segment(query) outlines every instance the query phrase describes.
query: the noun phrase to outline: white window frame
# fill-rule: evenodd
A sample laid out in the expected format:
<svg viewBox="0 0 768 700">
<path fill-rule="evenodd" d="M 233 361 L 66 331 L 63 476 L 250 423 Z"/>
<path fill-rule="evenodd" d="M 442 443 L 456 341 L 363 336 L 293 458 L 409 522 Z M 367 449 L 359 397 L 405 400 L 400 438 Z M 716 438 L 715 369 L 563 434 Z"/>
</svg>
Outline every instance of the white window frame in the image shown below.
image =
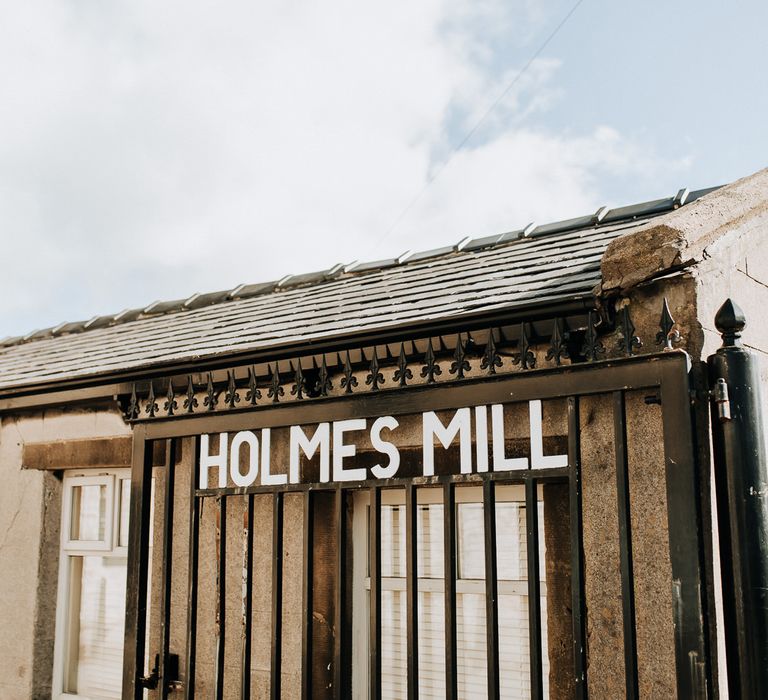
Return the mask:
<svg viewBox="0 0 768 700">
<path fill-rule="evenodd" d="M 120 546 L 121 480 L 130 480 L 131 469 L 111 469 L 107 470 L 75 470 L 65 472 L 62 482 L 62 508 L 59 571 L 57 592 L 56 623 L 52 685 L 52 697 L 56 700 L 98 700 L 85 695 L 64 692 L 65 666 L 71 643 L 71 588 L 72 558 L 77 557 L 95 555 L 125 559 L 127 574 L 127 546 Z M 107 485 L 105 532 L 103 541 L 71 540 L 72 497 L 75 486 Z"/>
</svg>

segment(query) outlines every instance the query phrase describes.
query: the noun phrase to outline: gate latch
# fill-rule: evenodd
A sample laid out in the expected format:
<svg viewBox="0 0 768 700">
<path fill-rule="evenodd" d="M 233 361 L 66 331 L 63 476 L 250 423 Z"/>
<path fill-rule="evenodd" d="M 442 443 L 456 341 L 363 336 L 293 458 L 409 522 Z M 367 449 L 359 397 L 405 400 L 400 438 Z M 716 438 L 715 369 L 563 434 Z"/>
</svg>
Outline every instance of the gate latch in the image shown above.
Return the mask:
<svg viewBox="0 0 768 700">
<path fill-rule="evenodd" d="M 717 412 L 720 422 L 731 421 L 731 411 L 728 386 L 724 378 L 718 378 L 713 389 L 711 390 L 710 395 L 717 407 Z"/>
</svg>

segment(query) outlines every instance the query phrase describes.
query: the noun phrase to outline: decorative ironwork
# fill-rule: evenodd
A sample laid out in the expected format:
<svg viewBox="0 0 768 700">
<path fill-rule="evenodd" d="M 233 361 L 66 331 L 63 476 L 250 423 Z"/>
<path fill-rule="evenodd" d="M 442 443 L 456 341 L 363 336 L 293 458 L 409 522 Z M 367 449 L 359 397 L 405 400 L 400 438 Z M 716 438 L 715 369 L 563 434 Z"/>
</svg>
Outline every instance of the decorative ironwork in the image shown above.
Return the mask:
<svg viewBox="0 0 768 700">
<path fill-rule="evenodd" d="M 596 361 L 600 355 L 605 354 L 605 348 L 599 339 L 594 318 L 595 314 L 591 309 L 588 313 L 587 326 L 583 345 L 581 351 L 584 356 L 589 362 Z"/>
<path fill-rule="evenodd" d="M 341 388 L 345 389 L 345 393 L 350 394 L 353 392 L 353 387 L 358 386 L 358 381 L 353 372 L 349 350 L 347 350 L 344 362 L 343 361 L 343 370 L 344 376 L 341 380 Z M 342 363 L 340 355 L 338 359 L 340 366 Z"/>
<path fill-rule="evenodd" d="M 208 411 L 213 411 L 218 403 L 218 395 L 213 384 L 212 373 L 209 372 L 207 382 L 206 395 L 204 399 L 204 406 L 206 406 Z"/>
<path fill-rule="evenodd" d="M 323 353 L 321 364 L 318 373 L 318 378 L 316 384 L 315 389 L 319 396 L 327 397 L 333 386 L 328 371 L 325 355 Z"/>
<path fill-rule="evenodd" d="M 199 406 L 198 400 L 195 395 L 194 387 L 191 375 L 188 375 L 188 379 L 186 397 L 183 403 L 183 407 L 187 413 L 193 413 L 195 408 Z"/>
<path fill-rule="evenodd" d="M 245 399 L 251 406 L 256 405 L 257 401 L 262 398 L 262 394 L 258 387 L 257 378 L 255 367 L 251 367 L 248 371 L 248 389 L 246 393 Z"/>
<path fill-rule="evenodd" d="M 641 347 L 642 343 L 639 337 L 634 335 L 635 331 L 634 325 L 631 319 L 628 306 L 624 306 L 621 310 L 621 336 L 619 340 L 619 349 L 623 351 L 628 358 L 634 354 L 634 349 Z"/>
<path fill-rule="evenodd" d="M 674 328 L 675 322 L 670 312 L 667 298 L 665 297 L 663 300 L 662 312 L 659 323 L 660 330 L 656 336 L 656 343 L 664 347 L 665 350 L 672 350 L 674 342 L 679 342 L 680 338 L 680 334 L 678 330 Z"/>
<path fill-rule="evenodd" d="M 534 368 L 536 360 L 534 353 L 530 349 L 531 347 L 527 329 L 527 323 L 521 323 L 520 338 L 518 345 L 519 352 L 513 356 L 513 364 L 520 364 L 523 370 Z"/>
<path fill-rule="evenodd" d="M 276 361 L 274 372 L 272 370 L 271 365 L 268 365 L 268 373 L 270 377 L 270 385 L 268 391 L 268 398 L 271 398 L 273 403 L 277 403 L 280 401 L 280 397 L 284 396 L 285 391 L 281 384 L 281 382 L 278 363 Z"/>
<path fill-rule="evenodd" d="M 565 332 L 563 327 L 563 323 L 561 319 L 555 319 L 549 348 L 546 355 L 547 360 L 553 360 L 557 366 L 561 365 L 562 358 L 568 358 L 569 356 L 565 341 Z"/>
<path fill-rule="evenodd" d="M 489 375 L 496 375 L 496 368 L 502 366 L 502 359 L 498 353 L 494 336 L 493 329 L 488 330 L 488 338 L 484 355 L 481 362 L 480 368 L 487 371 Z"/>
<path fill-rule="evenodd" d="M 227 390 L 225 394 L 225 404 L 231 409 L 236 407 L 236 404 L 240 402 L 240 396 L 237 390 L 234 371 L 228 371 L 228 381 Z"/>
<path fill-rule="evenodd" d="M 380 368 L 376 348 L 374 345 L 369 368 L 369 373 L 367 376 L 365 381 L 366 385 L 371 387 L 371 391 L 377 391 L 381 388 L 378 386 L 384 382 L 384 376 L 379 370 Z"/>
<path fill-rule="evenodd" d="M 426 352 L 424 358 L 424 365 L 421 369 L 420 376 L 423 378 L 427 378 L 427 383 L 430 384 L 435 383 L 435 377 L 442 374 L 442 370 L 436 360 L 431 337 L 429 338 Z"/>
<path fill-rule="evenodd" d="M 298 360 L 295 369 L 292 362 L 290 364 L 290 368 L 294 376 L 294 382 L 291 388 L 291 395 L 297 397 L 297 400 L 302 400 L 305 398 L 304 393 L 307 390 L 306 379 L 303 372 L 300 360 Z"/>
<path fill-rule="evenodd" d="M 157 405 L 156 400 L 153 383 L 154 382 L 150 381 L 150 385 L 149 392 L 147 398 L 147 404 L 145 408 L 145 411 L 148 415 L 151 418 L 155 417 L 156 412 L 159 410 L 158 403 Z"/>
<path fill-rule="evenodd" d="M 132 389 L 130 398 L 126 412 L 126 416 L 128 420 L 133 420 L 137 419 L 140 413 L 140 407 L 137 395 L 135 382 L 132 386 Z"/>
<path fill-rule="evenodd" d="M 470 363 L 466 358 L 466 349 L 460 332 L 457 336 L 456 346 L 454 354 L 454 360 L 449 369 L 449 374 L 457 374 L 456 379 L 463 379 L 465 376 L 465 372 L 469 372 L 471 369 Z"/>
<path fill-rule="evenodd" d="M 166 396 L 166 400 L 164 404 L 163 408 L 167 413 L 168 416 L 173 416 L 175 412 L 178 407 L 178 403 L 175 399 L 175 394 L 172 380 L 169 379 L 167 392 Z"/>
<path fill-rule="evenodd" d="M 408 366 L 408 361 L 404 346 L 404 343 L 401 343 L 397 366 L 398 367 L 393 376 L 393 380 L 397 382 L 399 387 L 403 387 L 407 386 L 407 382 L 413 378 L 412 370 Z"/>
</svg>

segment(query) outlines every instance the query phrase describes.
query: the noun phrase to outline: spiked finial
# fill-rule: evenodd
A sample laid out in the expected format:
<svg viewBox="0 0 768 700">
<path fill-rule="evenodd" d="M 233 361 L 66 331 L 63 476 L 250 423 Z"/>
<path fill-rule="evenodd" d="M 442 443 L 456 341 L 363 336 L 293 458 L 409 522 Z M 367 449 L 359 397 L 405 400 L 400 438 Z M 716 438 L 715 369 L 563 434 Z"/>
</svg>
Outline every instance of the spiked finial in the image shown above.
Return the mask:
<svg viewBox="0 0 768 700">
<path fill-rule="evenodd" d="M 262 394 L 258 387 L 256 372 L 255 367 L 250 367 L 248 373 L 248 390 L 246 393 L 245 400 L 251 404 L 249 405 L 256 405 L 258 399 L 262 399 Z"/>
<path fill-rule="evenodd" d="M 442 370 L 436 360 L 431 337 L 429 338 L 426 352 L 424 358 L 424 364 L 419 375 L 423 378 L 427 378 L 427 383 L 430 384 L 436 381 L 435 377 L 442 374 Z"/>
<path fill-rule="evenodd" d="M 568 358 L 568 353 L 565 341 L 565 334 L 562 319 L 555 319 L 552 336 L 551 335 L 550 347 L 547 352 L 545 359 L 550 360 L 554 360 L 556 365 L 560 366 L 562 357 Z"/>
<path fill-rule="evenodd" d="M 635 329 L 629 313 L 628 305 L 621 308 L 621 337 L 619 341 L 619 348 L 624 351 L 627 357 L 633 356 L 635 348 L 639 348 L 642 344 L 639 337 L 634 335 Z"/>
<path fill-rule="evenodd" d="M 521 325 L 520 338 L 518 346 L 519 352 L 513 356 L 513 364 L 520 364 L 523 370 L 530 369 L 535 367 L 535 356 L 530 347 L 530 341 L 527 329 L 527 325 L 524 321 Z"/>
<path fill-rule="evenodd" d="M 353 393 L 353 388 L 358 385 L 358 380 L 353 372 L 349 350 L 347 350 L 343 365 L 343 371 L 344 375 L 341 380 L 341 386 L 347 394 Z M 341 358 L 339 358 L 339 362 L 341 365 Z"/>
<path fill-rule="evenodd" d="M 212 378 L 212 373 L 209 372 L 208 375 L 206 391 L 206 395 L 204 399 L 204 406 L 206 406 L 209 411 L 213 411 L 218 403 L 218 396 L 215 390 Z"/>
<path fill-rule="evenodd" d="M 404 343 L 401 343 L 397 366 L 398 367 L 393 376 L 393 380 L 397 382 L 400 387 L 404 387 L 407 386 L 407 381 L 413 378 L 412 370 L 408 366 L 407 357 L 404 346 Z"/>
<path fill-rule="evenodd" d="M 656 339 L 656 344 L 664 346 L 664 350 L 671 350 L 674 342 L 678 342 L 680 335 L 678 330 L 674 329 L 675 323 L 670 311 L 666 296 L 663 300 L 663 305 L 662 312 L 659 324 L 660 330 L 657 334 Z"/>
<path fill-rule="evenodd" d="M 195 408 L 199 406 L 198 400 L 195 396 L 194 384 L 191 375 L 188 375 L 188 379 L 186 397 L 183 403 L 183 407 L 187 413 L 193 413 Z"/>
<path fill-rule="evenodd" d="M 227 390 L 225 394 L 225 403 L 230 409 L 235 408 L 236 404 L 240 402 L 240 396 L 237 389 L 234 373 L 234 371 L 228 371 L 228 381 Z"/>
<path fill-rule="evenodd" d="M 289 364 L 294 373 L 294 383 L 291 389 L 291 395 L 296 395 L 298 400 L 304 400 L 304 392 L 306 388 L 306 382 L 301 365 L 300 359 L 297 362 L 295 370 L 292 363 Z"/>
<path fill-rule="evenodd" d="M 166 412 L 168 416 L 173 416 L 175 411 L 178 407 L 178 403 L 175 399 L 175 394 L 172 380 L 170 378 L 169 381 L 168 388 L 166 396 L 166 400 L 163 407 Z"/>
<path fill-rule="evenodd" d="M 497 351 L 494 336 L 493 329 L 488 330 L 488 339 L 485 352 L 480 365 L 481 369 L 487 370 L 489 375 L 496 375 L 496 368 L 502 366 L 502 361 Z"/>
<path fill-rule="evenodd" d="M 328 396 L 328 392 L 333 388 L 329 375 L 326 360 L 325 354 L 323 354 L 321 363 L 318 374 L 318 377 L 315 389 L 320 396 Z"/>
<path fill-rule="evenodd" d="M 285 391 L 281 385 L 281 381 L 279 371 L 279 366 L 276 361 L 274 372 L 272 370 L 271 365 L 268 365 L 268 372 L 271 379 L 268 391 L 268 398 L 271 398 L 273 403 L 277 403 L 280 401 L 280 397 L 284 395 Z"/>
<path fill-rule="evenodd" d="M 370 386 L 372 391 L 378 391 L 380 387 L 378 385 L 384 382 L 384 376 L 379 370 L 379 363 L 376 348 L 374 345 L 369 368 L 369 373 L 366 378 L 365 382 L 367 386 Z"/>
<path fill-rule="evenodd" d="M 466 359 L 466 349 L 460 332 L 457 336 L 456 345 L 454 356 L 454 360 L 449 369 L 449 373 L 457 375 L 457 379 L 463 379 L 465 376 L 465 372 L 471 371 L 470 362 Z"/>
<path fill-rule="evenodd" d="M 140 412 L 140 408 L 136 390 L 135 382 L 132 386 L 132 390 L 131 395 L 128 406 L 126 412 L 126 416 L 128 420 L 133 420 L 137 419 Z"/>
<path fill-rule="evenodd" d="M 583 345 L 581 351 L 585 358 L 590 362 L 598 360 L 600 355 L 605 354 L 605 349 L 603 345 L 599 340 L 595 322 L 594 320 L 595 312 L 590 310 L 588 313 L 587 326 Z"/>
<path fill-rule="evenodd" d="M 150 418 L 153 418 L 158 410 L 158 406 L 155 395 L 153 382 L 150 380 L 150 386 L 148 395 L 147 399 L 146 412 Z"/>
<path fill-rule="evenodd" d="M 715 317 L 715 324 L 722 337 L 723 343 L 723 347 L 738 346 L 742 345 L 741 338 L 741 334 L 746 325 L 746 320 L 743 310 L 730 298 L 725 301 L 718 311 Z"/>
</svg>

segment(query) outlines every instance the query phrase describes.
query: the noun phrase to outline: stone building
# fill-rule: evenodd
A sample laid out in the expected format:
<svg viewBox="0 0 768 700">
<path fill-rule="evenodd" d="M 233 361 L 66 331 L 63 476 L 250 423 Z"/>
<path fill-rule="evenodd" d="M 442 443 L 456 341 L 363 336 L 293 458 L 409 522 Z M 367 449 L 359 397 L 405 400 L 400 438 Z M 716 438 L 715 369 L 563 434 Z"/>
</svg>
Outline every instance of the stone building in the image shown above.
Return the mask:
<svg viewBox="0 0 768 700">
<path fill-rule="evenodd" d="M 762 311 L 768 304 L 768 170 L 718 189 L 700 191 L 480 239 L 375 263 L 343 266 L 68 324 L 0 342 L 0 698 L 225 697 L 696 698 L 726 696 L 726 658 L 705 359 L 722 343 L 713 318 L 728 296 L 746 310 L 744 342 L 764 359 L 768 342 Z"/>
</svg>

